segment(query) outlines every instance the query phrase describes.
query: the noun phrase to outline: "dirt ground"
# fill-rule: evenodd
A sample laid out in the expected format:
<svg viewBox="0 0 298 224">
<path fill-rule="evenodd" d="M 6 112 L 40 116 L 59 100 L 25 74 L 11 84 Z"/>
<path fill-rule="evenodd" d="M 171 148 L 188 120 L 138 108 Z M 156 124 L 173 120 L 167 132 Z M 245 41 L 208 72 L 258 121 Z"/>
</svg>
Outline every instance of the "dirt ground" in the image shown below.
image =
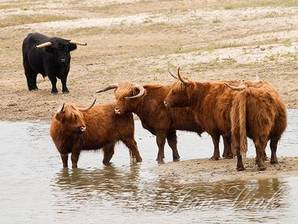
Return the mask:
<svg viewBox="0 0 298 224">
<path fill-rule="evenodd" d="M 22 0 L 6 1 L 0 0 L 0 66 L 1 70 L 0 81 L 0 120 L 48 120 L 53 112 L 64 102 L 74 102 L 85 105 L 90 104 L 95 96 L 100 104 L 113 100 L 113 93 L 106 93 L 96 96 L 95 91 L 109 84 L 129 80 L 140 84 L 151 83 L 168 83 L 174 80 L 167 74 L 168 64 L 173 70 L 180 65 L 182 73 L 195 80 L 252 79 L 258 74 L 260 78 L 269 81 L 276 87 L 289 108 L 298 108 L 298 80 L 297 76 L 298 62 L 298 0 L 199 0 L 195 1 L 185 0 L 176 1 L 164 0 L 150 0 L 80 1 L 76 0 L 56 1 L 32 1 Z M 49 80 L 38 77 L 38 91 L 28 92 L 22 66 L 21 47 L 22 41 L 29 32 L 39 32 L 54 36 L 58 36 L 88 43 L 88 47 L 81 47 L 73 52 L 68 84 L 70 94 L 61 94 L 61 84 L 58 82 L 59 95 L 51 95 L 50 90 L 51 86 Z"/>
<path fill-rule="evenodd" d="M 298 175 L 298 157 L 279 157 L 279 164 L 270 164 L 268 160 L 266 163 L 267 169 L 264 171 L 258 171 L 254 159 L 250 158 L 245 159 L 244 167 L 245 165 L 246 170 L 242 171 L 236 171 L 236 159 L 229 160 L 221 159 L 223 160 L 214 161 L 206 159 L 189 160 L 185 161 L 167 163 L 154 169 L 154 172 L 158 174 L 162 178 L 171 178 L 177 182 L 183 183 L 212 182 L 227 180 L 231 181 L 236 180 L 247 180 L 251 179 L 262 178 L 296 176 Z"/>
</svg>

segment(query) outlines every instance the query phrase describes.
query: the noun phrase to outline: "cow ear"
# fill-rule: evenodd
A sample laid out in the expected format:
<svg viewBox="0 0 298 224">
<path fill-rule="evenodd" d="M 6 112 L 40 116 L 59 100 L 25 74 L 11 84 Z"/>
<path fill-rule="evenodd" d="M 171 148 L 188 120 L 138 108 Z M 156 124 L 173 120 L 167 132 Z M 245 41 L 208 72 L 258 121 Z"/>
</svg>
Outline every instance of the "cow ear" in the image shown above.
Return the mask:
<svg viewBox="0 0 298 224">
<path fill-rule="evenodd" d="M 72 51 L 76 49 L 77 49 L 77 45 L 73 43 L 70 43 L 69 50 Z"/>
<path fill-rule="evenodd" d="M 64 116 L 65 118 L 64 113 L 65 115 L 64 111 L 62 112 L 58 112 L 55 117 L 56 119 L 62 123 L 64 122 Z"/>
</svg>

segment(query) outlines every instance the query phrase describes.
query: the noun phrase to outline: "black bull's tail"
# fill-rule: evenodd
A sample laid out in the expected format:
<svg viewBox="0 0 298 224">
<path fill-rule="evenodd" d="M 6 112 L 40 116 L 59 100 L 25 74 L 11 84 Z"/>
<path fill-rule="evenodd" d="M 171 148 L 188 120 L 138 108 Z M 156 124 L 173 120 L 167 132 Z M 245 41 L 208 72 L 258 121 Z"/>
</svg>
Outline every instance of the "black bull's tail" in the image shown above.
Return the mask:
<svg viewBox="0 0 298 224">
<path fill-rule="evenodd" d="M 244 90 L 237 93 L 234 98 L 233 101 L 231 112 L 231 124 L 232 146 L 232 152 L 234 156 L 241 155 L 245 155 L 247 151 L 247 143 L 246 122 L 246 90 Z"/>
</svg>

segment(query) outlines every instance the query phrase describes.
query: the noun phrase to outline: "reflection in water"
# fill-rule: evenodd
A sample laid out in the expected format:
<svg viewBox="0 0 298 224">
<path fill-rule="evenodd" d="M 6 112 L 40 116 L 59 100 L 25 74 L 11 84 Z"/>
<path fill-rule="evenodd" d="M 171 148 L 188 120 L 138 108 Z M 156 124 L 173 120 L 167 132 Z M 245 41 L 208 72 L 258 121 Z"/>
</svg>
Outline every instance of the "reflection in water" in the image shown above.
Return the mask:
<svg viewBox="0 0 298 224">
<path fill-rule="evenodd" d="M 176 223 L 182 224 L 189 223 L 297 223 L 298 191 L 298 178 L 273 178 L 245 181 L 224 181 L 212 183 L 200 183 L 188 185 L 157 176 L 151 169 L 155 167 L 156 145 L 155 140 L 142 127 L 140 122 L 136 120 L 136 136 L 144 161 L 140 164 L 127 165 L 128 158 L 127 149 L 121 144 L 117 145 L 117 151 L 113 158 L 114 167 L 103 167 L 99 162 L 99 152 L 82 153 L 80 161 L 80 169 L 59 170 L 61 166 L 60 158 L 49 136 L 49 124 L 38 122 L 0 122 L 0 171 L 0 222 L 7 224 L 29 223 L 34 224 L 44 223 L 49 224 L 56 223 L 60 224 L 77 223 L 115 223 L 115 221 L 122 223 L 157 223 L 161 224 Z M 212 143 L 210 137 L 204 134 L 200 139 L 191 133 L 179 132 L 178 140 L 180 153 L 183 160 L 209 157 L 212 150 Z M 298 120 L 297 112 L 289 109 L 289 125 L 279 145 L 278 156 L 298 156 L 296 148 L 297 144 Z M 171 150 L 166 146 L 166 159 L 171 157 Z M 249 151 L 250 156 L 255 156 L 255 149 Z"/>
<path fill-rule="evenodd" d="M 164 211 L 172 213 L 177 213 L 187 210 L 221 209 L 223 205 L 237 210 L 242 209 L 254 211 L 260 209 L 265 210 L 278 208 L 283 205 L 284 196 L 287 190 L 285 184 L 276 178 L 266 179 L 262 179 L 251 181 L 222 181 L 214 183 L 198 183 L 195 185 L 186 185 L 180 184 L 164 179 L 160 179 L 156 177 L 152 179 L 140 178 L 140 172 L 141 170 L 139 165 L 132 165 L 127 169 L 122 169 L 114 167 L 105 167 L 101 170 L 86 170 L 82 169 L 68 170 L 63 170 L 58 173 L 52 185 L 54 192 L 59 192 L 66 195 L 65 198 L 70 199 L 67 203 L 72 204 L 74 200 L 79 202 L 96 200 L 102 202 L 110 202 L 110 206 L 122 207 L 127 209 L 149 211 Z"/>
</svg>

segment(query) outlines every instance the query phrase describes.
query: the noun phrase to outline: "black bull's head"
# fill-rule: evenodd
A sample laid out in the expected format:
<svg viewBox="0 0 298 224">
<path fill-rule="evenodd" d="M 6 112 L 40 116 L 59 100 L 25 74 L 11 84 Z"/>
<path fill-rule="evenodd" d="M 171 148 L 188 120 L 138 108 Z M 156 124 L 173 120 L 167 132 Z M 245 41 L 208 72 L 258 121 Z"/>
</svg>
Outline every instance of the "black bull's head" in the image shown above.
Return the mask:
<svg viewBox="0 0 298 224">
<path fill-rule="evenodd" d="M 77 45 L 87 46 L 87 43 L 83 43 L 70 40 L 62 39 L 63 38 L 52 37 L 54 38 L 50 38 L 49 41 L 36 45 L 36 48 L 45 48 L 46 52 L 47 52 L 54 55 L 58 62 L 58 63 L 69 64 L 70 60 L 70 55 L 69 53 L 77 48 Z"/>
</svg>

